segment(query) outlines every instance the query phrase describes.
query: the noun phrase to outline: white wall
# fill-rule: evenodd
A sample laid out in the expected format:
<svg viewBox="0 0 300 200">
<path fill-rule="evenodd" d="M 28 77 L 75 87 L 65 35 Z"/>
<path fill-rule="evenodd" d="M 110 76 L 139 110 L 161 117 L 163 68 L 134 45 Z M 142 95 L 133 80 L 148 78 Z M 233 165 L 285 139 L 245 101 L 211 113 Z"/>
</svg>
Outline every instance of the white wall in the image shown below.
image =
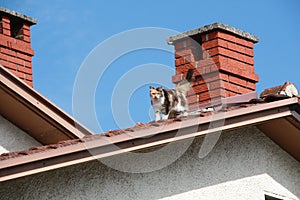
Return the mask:
<svg viewBox="0 0 300 200">
<path fill-rule="evenodd" d="M 262 133 L 254 127 L 250 127 L 222 134 L 217 144 L 209 155 L 201 159 L 197 156 L 203 139 L 196 139 L 182 157 L 170 165 L 162 169 L 147 173 L 126 173 L 115 170 L 97 161 L 68 167 L 2 183 L 0 189 L 0 199 L 119 199 L 171 199 L 236 200 L 247 199 L 264 200 L 264 193 L 277 195 L 287 199 L 298 199 L 300 195 L 300 163 L 290 156 Z M 155 161 L 150 159 L 145 163 L 140 163 L 136 160 L 131 160 L 125 156 L 115 156 L 111 162 L 124 163 L 145 167 Z M 165 158 L 177 151 L 179 146 L 175 146 Z"/>
<path fill-rule="evenodd" d="M 0 114 L 0 154 L 3 153 L 7 152 L 20 151 L 25 150 L 34 146 L 41 146 L 41 144 L 34 139 L 25 132 L 17 127 L 9 121 L 2 116 Z"/>
</svg>

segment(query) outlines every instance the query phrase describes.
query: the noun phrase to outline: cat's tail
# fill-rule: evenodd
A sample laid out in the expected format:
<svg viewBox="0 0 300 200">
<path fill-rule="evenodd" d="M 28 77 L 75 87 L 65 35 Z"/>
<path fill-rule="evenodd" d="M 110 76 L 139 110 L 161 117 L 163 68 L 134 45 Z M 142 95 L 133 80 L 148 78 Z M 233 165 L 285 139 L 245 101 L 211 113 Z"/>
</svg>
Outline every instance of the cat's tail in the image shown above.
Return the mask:
<svg viewBox="0 0 300 200">
<path fill-rule="evenodd" d="M 193 69 L 189 69 L 187 73 L 186 78 L 177 83 L 175 90 L 176 88 L 176 90 L 185 94 L 191 89 L 191 82 L 194 70 Z"/>
</svg>

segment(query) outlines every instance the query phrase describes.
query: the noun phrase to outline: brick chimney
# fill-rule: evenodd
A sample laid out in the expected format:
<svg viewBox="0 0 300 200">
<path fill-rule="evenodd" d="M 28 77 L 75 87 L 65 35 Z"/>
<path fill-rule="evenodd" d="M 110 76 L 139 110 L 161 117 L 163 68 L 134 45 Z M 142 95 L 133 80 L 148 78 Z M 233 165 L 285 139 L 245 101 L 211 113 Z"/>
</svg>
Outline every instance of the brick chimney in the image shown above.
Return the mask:
<svg viewBox="0 0 300 200">
<path fill-rule="evenodd" d="M 30 27 L 38 22 L 36 20 L 19 13 L 0 7 L 0 64 L 9 70 L 33 88 L 32 65 L 32 56 L 35 54 L 31 47 L 30 31 Z"/>
<path fill-rule="evenodd" d="M 202 104 L 218 102 L 223 98 L 249 93 L 255 91 L 258 80 L 258 75 L 254 73 L 254 43 L 258 42 L 258 37 L 251 34 L 224 24 L 218 23 L 214 23 L 209 25 L 177 35 L 168 38 L 168 43 L 174 45 L 175 49 L 175 57 L 176 75 L 172 77 L 173 83 L 176 83 L 184 77 L 189 68 L 195 68 L 193 87 L 188 93 L 188 98 L 190 107 L 196 107 Z"/>
</svg>

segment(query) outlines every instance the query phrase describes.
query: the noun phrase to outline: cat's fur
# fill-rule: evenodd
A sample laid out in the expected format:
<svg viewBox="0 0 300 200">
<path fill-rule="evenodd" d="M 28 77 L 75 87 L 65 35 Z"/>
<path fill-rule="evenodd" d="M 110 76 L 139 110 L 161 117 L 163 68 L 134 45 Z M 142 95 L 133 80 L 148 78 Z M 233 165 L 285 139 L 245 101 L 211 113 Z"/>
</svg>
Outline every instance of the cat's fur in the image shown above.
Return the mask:
<svg viewBox="0 0 300 200">
<path fill-rule="evenodd" d="M 186 96 L 187 91 L 189 91 L 191 87 L 191 84 L 190 84 L 193 73 L 193 69 L 189 69 L 187 73 L 186 79 L 183 80 L 178 83 L 174 89 L 171 89 L 167 90 L 162 88 L 162 86 L 155 88 L 151 86 L 150 87 L 150 93 L 151 103 L 153 107 L 156 117 L 156 121 L 163 119 L 167 119 L 174 118 L 180 116 L 187 116 L 188 106 L 188 102 Z"/>
</svg>

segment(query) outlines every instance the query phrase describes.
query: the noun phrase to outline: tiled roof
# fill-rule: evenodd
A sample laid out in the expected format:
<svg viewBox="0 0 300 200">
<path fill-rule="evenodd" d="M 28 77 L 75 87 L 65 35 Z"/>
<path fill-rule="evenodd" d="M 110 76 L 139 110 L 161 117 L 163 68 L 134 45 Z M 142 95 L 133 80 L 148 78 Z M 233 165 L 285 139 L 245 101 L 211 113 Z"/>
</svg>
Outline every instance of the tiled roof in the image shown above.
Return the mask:
<svg viewBox="0 0 300 200">
<path fill-rule="evenodd" d="M 158 122 L 152 121 L 144 124 L 140 122 L 136 123 L 136 125 L 132 127 L 124 129 L 114 130 L 110 130 L 104 133 L 95 135 L 87 135 L 80 139 L 67 140 L 58 142 L 57 144 L 45 145 L 46 146 L 33 147 L 29 149 L 24 151 L 4 153 L 0 155 L 0 161 L 3 160 L 14 158 L 50 150 L 64 147 L 80 143 L 84 143 L 88 141 L 96 140 L 102 138 L 107 138 L 112 137 L 123 134 L 126 134 L 139 131 L 141 130 L 150 129 L 154 127 L 158 127 L 163 126 L 167 124 L 171 124 L 182 121 L 186 121 L 190 119 L 201 118 L 209 116 L 218 113 L 223 112 L 227 112 L 235 110 L 239 110 L 243 108 L 254 107 L 257 105 L 266 104 L 270 103 L 270 101 L 275 101 L 284 99 L 288 99 L 289 97 L 280 95 L 282 96 L 274 97 L 272 92 L 269 93 L 273 96 L 273 98 L 257 99 L 253 99 L 249 101 L 245 102 L 239 102 L 235 103 L 225 104 L 220 107 L 216 106 L 213 110 L 208 110 L 202 109 L 197 111 L 193 111 L 190 116 L 186 117 L 165 120 L 157 121 Z M 268 89 L 268 91 L 276 91 L 279 89 L 276 87 Z M 265 97 L 269 96 L 266 93 Z"/>
<path fill-rule="evenodd" d="M 86 134 L 80 138 L 63 140 L 56 143 L 42 146 L 34 147 L 24 151 L 4 153 L 0 155 L 0 182 L 64 167 L 133 151 L 140 151 L 145 149 L 193 138 L 200 137 L 220 131 L 224 132 L 250 125 L 256 125 L 263 132 L 291 155 L 300 161 L 300 109 L 299 96 L 293 98 L 286 96 L 274 96 L 270 98 L 257 99 L 257 94 L 252 93 L 223 99 L 218 102 L 213 102 L 209 105 L 207 104 L 195 111 L 190 111 L 190 115 L 186 117 L 157 121 L 152 121 L 144 124 L 139 122 L 134 126 L 129 128 L 117 130 L 111 130 L 98 135 Z M 222 119 L 224 124 L 217 123 Z"/>
</svg>

